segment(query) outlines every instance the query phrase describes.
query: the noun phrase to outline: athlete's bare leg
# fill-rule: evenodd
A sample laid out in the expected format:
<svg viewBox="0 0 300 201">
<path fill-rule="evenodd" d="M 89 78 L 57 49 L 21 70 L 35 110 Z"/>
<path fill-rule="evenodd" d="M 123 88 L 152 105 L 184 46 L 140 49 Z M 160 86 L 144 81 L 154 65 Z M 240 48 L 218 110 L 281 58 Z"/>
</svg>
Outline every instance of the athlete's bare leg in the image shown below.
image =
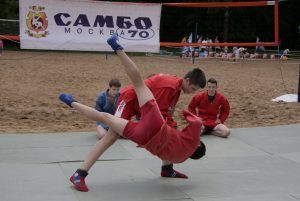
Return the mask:
<svg viewBox="0 0 300 201">
<path fill-rule="evenodd" d="M 71 105 L 73 108 L 80 112 L 88 118 L 95 121 L 99 121 L 104 123 L 110 127 L 110 128 L 105 136 L 94 145 L 92 149 L 86 157 L 84 161 L 81 166 L 81 169 L 88 171 L 99 157 L 103 154 L 103 152 L 111 146 L 119 137 L 120 136 L 122 136 L 124 130 L 128 122 L 129 121 L 112 115 L 108 113 L 100 112 L 92 108 L 77 102 L 72 102 Z"/>
<path fill-rule="evenodd" d="M 154 99 L 154 97 L 152 93 L 148 87 L 145 84 L 142 78 L 139 70 L 135 63 L 131 60 L 123 50 L 117 50 L 116 52 L 123 65 L 126 72 L 126 73 L 130 79 L 131 80 L 136 92 L 139 104 L 140 107 L 150 100 L 153 99 Z"/>
</svg>

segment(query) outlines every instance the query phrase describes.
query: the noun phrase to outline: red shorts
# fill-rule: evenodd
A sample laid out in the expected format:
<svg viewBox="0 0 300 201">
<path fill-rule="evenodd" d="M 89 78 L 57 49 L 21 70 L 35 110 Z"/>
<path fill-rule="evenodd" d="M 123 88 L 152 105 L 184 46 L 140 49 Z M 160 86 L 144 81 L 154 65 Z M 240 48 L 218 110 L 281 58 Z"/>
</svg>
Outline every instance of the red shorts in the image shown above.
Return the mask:
<svg viewBox="0 0 300 201">
<path fill-rule="evenodd" d="M 139 122 L 135 122 L 129 121 L 126 126 L 123 132 L 123 137 L 127 138 L 140 145 L 145 145 L 154 135 L 158 133 L 165 121 L 162 116 L 155 100 L 153 99 L 151 100 L 150 100 L 146 103 L 140 108 L 141 115 L 141 119 Z"/>
</svg>

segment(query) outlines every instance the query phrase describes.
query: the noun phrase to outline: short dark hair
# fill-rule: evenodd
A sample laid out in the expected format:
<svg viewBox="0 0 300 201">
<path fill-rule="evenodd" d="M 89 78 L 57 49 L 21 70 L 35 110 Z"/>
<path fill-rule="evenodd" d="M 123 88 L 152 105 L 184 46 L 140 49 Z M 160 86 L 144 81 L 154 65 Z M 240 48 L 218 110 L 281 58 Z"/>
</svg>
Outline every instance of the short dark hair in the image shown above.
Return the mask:
<svg viewBox="0 0 300 201">
<path fill-rule="evenodd" d="M 213 83 L 217 85 L 217 80 L 213 78 L 208 78 L 210 79 L 206 82 L 209 83 Z"/>
<path fill-rule="evenodd" d="M 200 140 L 200 144 L 194 152 L 190 157 L 192 159 L 197 160 L 203 157 L 206 153 L 206 148 L 205 144 L 201 141 Z"/>
<path fill-rule="evenodd" d="M 205 74 L 202 70 L 198 68 L 194 68 L 194 69 L 188 72 L 184 77 L 185 79 L 187 78 L 189 79 L 189 83 L 195 85 L 200 86 L 198 87 L 204 88 L 206 84 L 206 79 Z"/>
<path fill-rule="evenodd" d="M 117 87 L 121 87 L 121 84 L 119 80 L 117 79 L 111 79 L 109 82 L 109 87 L 113 87 L 111 86 Z"/>
</svg>

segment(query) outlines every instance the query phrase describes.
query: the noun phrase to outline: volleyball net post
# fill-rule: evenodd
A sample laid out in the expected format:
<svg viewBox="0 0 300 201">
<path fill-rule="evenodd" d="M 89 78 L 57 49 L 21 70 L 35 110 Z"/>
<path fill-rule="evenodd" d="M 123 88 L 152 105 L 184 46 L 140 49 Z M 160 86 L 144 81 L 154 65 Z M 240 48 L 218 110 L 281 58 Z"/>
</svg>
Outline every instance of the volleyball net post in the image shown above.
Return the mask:
<svg viewBox="0 0 300 201">
<path fill-rule="evenodd" d="M 196 21 L 195 28 L 195 34 L 194 32 L 193 42 L 196 43 L 197 39 L 198 25 L 198 24 Z M 192 55 L 192 64 L 196 63 L 195 62 L 195 48 L 193 48 Z"/>
<path fill-rule="evenodd" d="M 299 104 L 300 102 L 300 66 L 299 64 L 299 68 L 298 81 L 298 100 L 297 100 Z"/>
</svg>

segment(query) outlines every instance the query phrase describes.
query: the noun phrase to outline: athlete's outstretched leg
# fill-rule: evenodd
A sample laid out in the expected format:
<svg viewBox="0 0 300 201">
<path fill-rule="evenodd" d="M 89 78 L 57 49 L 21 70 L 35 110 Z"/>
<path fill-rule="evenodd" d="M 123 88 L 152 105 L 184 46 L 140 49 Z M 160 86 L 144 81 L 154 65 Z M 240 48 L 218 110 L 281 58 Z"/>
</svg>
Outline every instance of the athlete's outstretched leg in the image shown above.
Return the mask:
<svg viewBox="0 0 300 201">
<path fill-rule="evenodd" d="M 118 43 L 118 39 L 117 35 L 114 35 L 108 39 L 108 43 L 116 53 L 120 59 L 125 70 L 127 74 L 131 80 L 135 89 L 138 99 L 140 107 L 150 100 L 155 99 L 152 93 L 148 87 L 145 84 L 142 78 L 139 70 L 135 63 L 131 60 L 123 50 L 123 47 Z M 161 176 L 164 177 L 186 178 L 188 178 L 187 176 L 173 169 L 173 164 L 167 161 L 163 161 Z"/>
<path fill-rule="evenodd" d="M 124 129 L 128 122 L 128 120 L 120 118 L 104 112 L 100 112 L 88 106 L 82 104 L 74 100 L 72 95 L 64 93 L 60 94 L 59 99 L 63 102 L 72 107 L 84 115 L 88 118 L 95 121 L 103 122 L 114 130 L 117 134 L 122 136 L 123 132 Z"/>
<path fill-rule="evenodd" d="M 84 192 L 88 191 L 88 188 L 85 182 L 85 178 L 88 174 L 88 172 L 93 165 L 102 154 L 119 138 L 119 135 L 118 135 L 110 129 L 109 129 L 106 135 L 94 145 L 90 151 L 86 156 L 83 163 L 81 165 L 79 169 L 77 169 L 75 173 L 70 177 L 70 181 L 73 183 L 75 188 L 80 191 L 84 191 Z"/>
<path fill-rule="evenodd" d="M 59 99 L 71 107 L 72 107 L 83 114 L 91 120 L 104 122 L 106 124 L 111 128 L 106 135 L 100 140 L 95 144 L 89 153 L 86 157 L 80 168 L 71 176 L 70 180 L 74 185 L 77 190 L 82 191 L 88 191 L 88 187 L 85 183 L 85 178 L 88 174 L 89 170 L 99 157 L 119 138 L 119 135 L 122 135 L 124 129 L 128 122 L 128 120 L 123 119 L 119 118 L 107 113 L 99 112 L 92 108 L 77 102 L 73 99 L 72 95 L 68 94 L 60 94 Z M 112 130 L 114 128 L 115 132 Z"/>
<path fill-rule="evenodd" d="M 136 92 L 139 104 L 140 107 L 150 100 L 154 98 L 153 94 L 145 84 L 143 80 L 139 70 L 135 63 L 131 60 L 123 50 L 123 48 L 118 42 L 118 37 L 116 34 L 112 36 L 107 40 L 108 43 L 116 53 L 120 59 L 124 67 L 125 71 L 131 80 Z"/>
</svg>

